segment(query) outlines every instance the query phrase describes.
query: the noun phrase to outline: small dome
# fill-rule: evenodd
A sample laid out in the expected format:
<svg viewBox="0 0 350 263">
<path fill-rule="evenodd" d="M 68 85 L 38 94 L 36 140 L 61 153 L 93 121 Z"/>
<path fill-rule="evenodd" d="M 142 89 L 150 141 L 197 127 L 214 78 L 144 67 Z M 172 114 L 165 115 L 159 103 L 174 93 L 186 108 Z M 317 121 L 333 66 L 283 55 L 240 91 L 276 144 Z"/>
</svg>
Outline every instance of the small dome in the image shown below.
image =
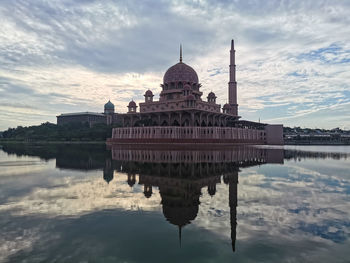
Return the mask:
<svg viewBox="0 0 350 263">
<path fill-rule="evenodd" d="M 149 96 L 147 97 L 152 96 L 153 96 L 153 94 L 151 90 L 148 90 L 146 91 L 144 96 Z"/>
<path fill-rule="evenodd" d="M 230 109 L 231 108 L 229 104 L 227 102 L 225 105 L 224 103 L 223 109 Z"/>
<path fill-rule="evenodd" d="M 208 94 L 208 98 L 216 98 L 216 97 L 215 93 L 211 92 Z"/>
<path fill-rule="evenodd" d="M 187 84 L 184 86 L 184 90 L 191 90 L 191 86 Z"/>
<path fill-rule="evenodd" d="M 136 107 L 136 103 L 132 100 L 131 102 L 130 100 L 128 107 Z"/>
<path fill-rule="evenodd" d="M 114 110 L 114 104 L 109 100 L 104 106 L 105 110 L 106 109 Z"/>
<path fill-rule="evenodd" d="M 195 97 L 191 94 L 187 96 L 186 99 L 187 100 L 195 100 Z"/>
<path fill-rule="evenodd" d="M 165 74 L 163 79 L 163 83 L 165 84 L 169 84 L 172 82 L 183 82 L 198 83 L 198 76 L 194 69 L 186 64 L 181 62 L 179 62 L 168 69 Z"/>
</svg>

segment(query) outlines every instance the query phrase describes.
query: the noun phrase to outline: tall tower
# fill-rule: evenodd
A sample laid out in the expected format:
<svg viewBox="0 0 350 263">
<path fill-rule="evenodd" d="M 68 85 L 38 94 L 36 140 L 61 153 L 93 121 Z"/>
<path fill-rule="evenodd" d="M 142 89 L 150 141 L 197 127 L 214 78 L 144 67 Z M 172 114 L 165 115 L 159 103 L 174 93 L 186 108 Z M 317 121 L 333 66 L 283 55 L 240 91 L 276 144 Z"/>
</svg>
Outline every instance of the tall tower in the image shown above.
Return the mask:
<svg viewBox="0 0 350 263">
<path fill-rule="evenodd" d="M 230 73 L 228 87 L 229 103 L 231 107 L 231 114 L 237 116 L 238 114 L 237 94 L 237 90 L 236 73 L 235 56 L 234 41 L 233 38 L 231 42 L 230 59 L 230 67 L 229 65 Z"/>
</svg>

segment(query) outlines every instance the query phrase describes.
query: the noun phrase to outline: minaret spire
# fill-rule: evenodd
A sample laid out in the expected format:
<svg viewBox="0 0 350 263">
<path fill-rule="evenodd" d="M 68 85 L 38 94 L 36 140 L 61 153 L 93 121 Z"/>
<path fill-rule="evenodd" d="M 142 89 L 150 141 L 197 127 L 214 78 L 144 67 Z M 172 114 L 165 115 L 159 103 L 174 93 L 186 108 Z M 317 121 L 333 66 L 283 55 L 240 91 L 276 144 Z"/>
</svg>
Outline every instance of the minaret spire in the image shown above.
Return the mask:
<svg viewBox="0 0 350 263">
<path fill-rule="evenodd" d="M 179 60 L 181 64 L 182 62 L 182 44 L 180 44 L 180 60 Z"/>
<path fill-rule="evenodd" d="M 238 114 L 237 94 L 237 90 L 236 73 L 235 56 L 234 41 L 232 38 L 231 43 L 230 57 L 229 76 L 228 91 L 228 95 L 229 103 L 231 107 L 231 114 L 237 116 Z"/>
</svg>

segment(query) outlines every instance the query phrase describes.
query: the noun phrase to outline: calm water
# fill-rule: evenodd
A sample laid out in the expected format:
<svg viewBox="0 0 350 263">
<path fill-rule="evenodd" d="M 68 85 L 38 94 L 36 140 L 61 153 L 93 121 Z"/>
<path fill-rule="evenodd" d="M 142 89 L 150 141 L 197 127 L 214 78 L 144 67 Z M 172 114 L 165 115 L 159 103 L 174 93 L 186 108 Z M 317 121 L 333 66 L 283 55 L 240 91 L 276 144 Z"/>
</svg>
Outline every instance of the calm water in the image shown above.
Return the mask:
<svg viewBox="0 0 350 263">
<path fill-rule="evenodd" d="M 325 147 L 319 146 L 255 148 L 251 147 L 216 149 L 159 149 L 115 148 L 107 150 L 103 145 L 62 145 L 36 146 L 8 145 L 0 149 L 0 262 L 350 262 L 350 147 Z"/>
</svg>

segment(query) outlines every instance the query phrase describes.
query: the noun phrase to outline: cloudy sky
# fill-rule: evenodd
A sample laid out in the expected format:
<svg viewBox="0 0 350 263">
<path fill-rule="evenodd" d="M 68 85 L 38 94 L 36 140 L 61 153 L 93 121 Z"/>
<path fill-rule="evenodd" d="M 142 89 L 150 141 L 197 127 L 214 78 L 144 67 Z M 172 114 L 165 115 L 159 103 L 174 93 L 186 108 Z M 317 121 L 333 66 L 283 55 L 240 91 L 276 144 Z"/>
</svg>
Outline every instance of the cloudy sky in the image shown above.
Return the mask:
<svg viewBox="0 0 350 263">
<path fill-rule="evenodd" d="M 51 0 L 1 0 L 0 8 L 0 130 L 21 125 L 39 124 L 46 121 L 56 122 L 56 115 L 68 112 L 91 111 L 101 112 L 109 98 L 116 106 L 117 112 L 125 112 L 127 103 L 132 99 L 141 103 L 145 89 L 152 89 L 158 98 L 163 75 L 167 68 L 178 62 L 179 44 L 183 43 L 184 61 L 197 71 L 205 97 L 212 89 L 217 95 L 220 104 L 227 102 L 227 89 L 230 39 L 235 38 L 239 112 L 243 119 L 283 124 L 289 126 L 332 128 L 337 127 L 350 129 L 350 1 L 256 1 L 251 0 L 219 1 L 215 0 L 173 1 Z"/>
</svg>

